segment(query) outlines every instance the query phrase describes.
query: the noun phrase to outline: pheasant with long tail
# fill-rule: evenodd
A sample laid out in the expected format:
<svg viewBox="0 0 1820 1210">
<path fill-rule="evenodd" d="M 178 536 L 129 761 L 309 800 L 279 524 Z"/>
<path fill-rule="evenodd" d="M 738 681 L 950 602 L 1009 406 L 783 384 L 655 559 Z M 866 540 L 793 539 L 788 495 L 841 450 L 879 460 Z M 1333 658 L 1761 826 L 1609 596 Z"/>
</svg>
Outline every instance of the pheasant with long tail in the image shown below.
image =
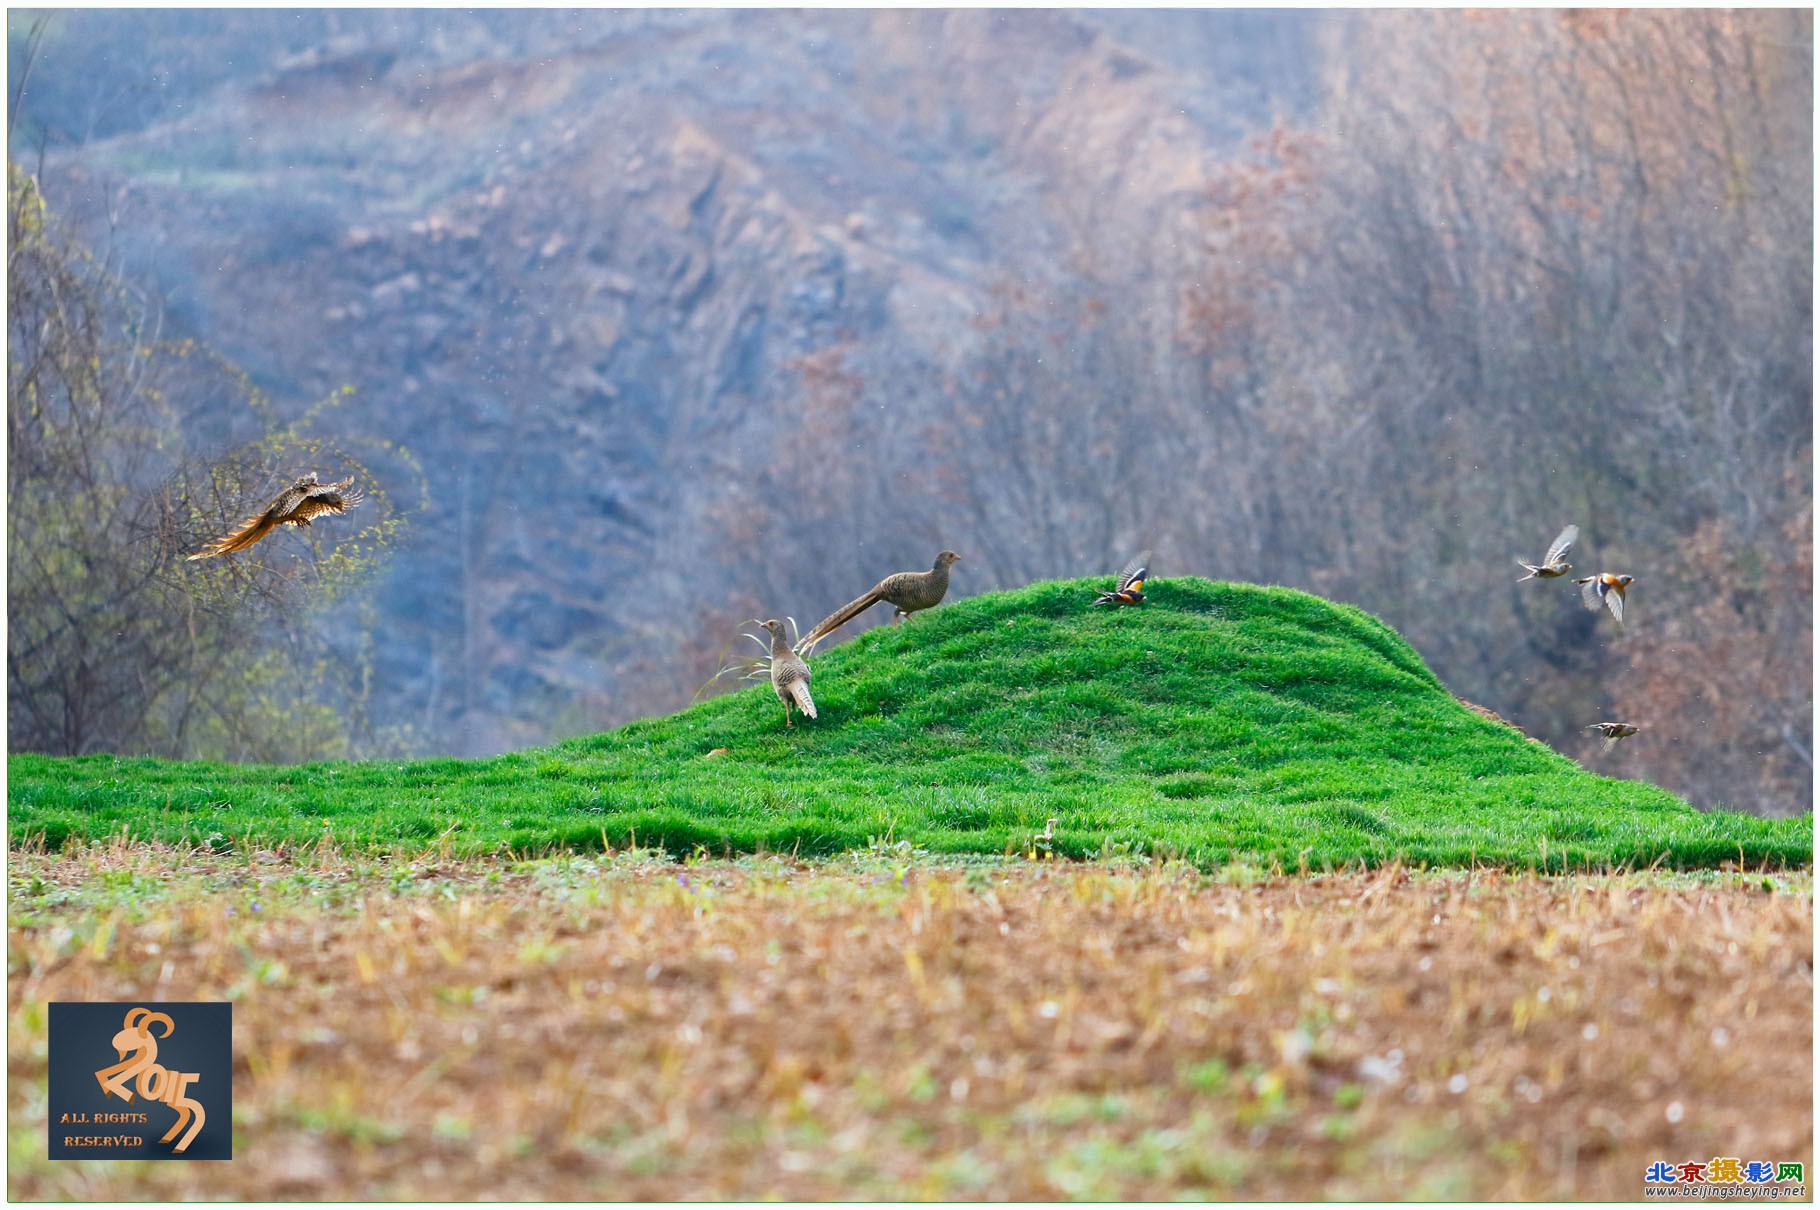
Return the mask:
<svg viewBox="0 0 1820 1210">
<path fill-rule="evenodd" d="M 308 527 L 313 519 L 324 514 L 341 515 L 364 499 L 360 489 L 349 490 L 354 482 L 351 477 L 335 483 L 322 484 L 314 471 L 299 479 L 260 513 L 243 522 L 237 529 L 186 558 L 194 560 L 218 556 L 247 549 L 259 542 L 280 526 Z"/>
</svg>

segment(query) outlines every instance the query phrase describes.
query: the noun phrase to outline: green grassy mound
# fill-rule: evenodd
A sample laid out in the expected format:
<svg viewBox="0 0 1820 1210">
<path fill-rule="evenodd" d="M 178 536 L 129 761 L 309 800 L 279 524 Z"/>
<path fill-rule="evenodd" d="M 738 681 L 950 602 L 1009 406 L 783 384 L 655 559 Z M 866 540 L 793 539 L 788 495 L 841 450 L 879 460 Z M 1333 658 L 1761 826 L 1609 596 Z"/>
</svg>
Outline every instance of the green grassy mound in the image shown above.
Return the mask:
<svg viewBox="0 0 1820 1210">
<path fill-rule="evenodd" d="M 1488 863 L 1559 870 L 1617 866 L 1810 865 L 1812 822 L 1701 812 L 1651 784 L 1605 778 L 1460 706 L 1401 638 L 1368 614 L 1296 591 L 1182 578 L 1155 584 L 1150 605 L 1114 611 L 1087 607 L 1105 580 L 1050 582 L 946 605 L 825 652 L 812 662 L 819 719 L 788 730 L 768 683 L 610 732 L 493 759 L 243 766 L 141 759 L 13 757 L 8 788 L 14 842 L 39 834 L 50 844 L 120 833 L 171 840 L 256 840 L 414 847 L 445 837 L 460 851 L 646 845 L 680 853 L 766 850 L 821 855 L 882 841 L 942 852 L 1027 852 L 1049 817 L 1059 820 L 1047 848 L 1062 856 L 1172 855 L 1208 865 L 1237 859 L 1319 869 L 1353 862 Z"/>
</svg>

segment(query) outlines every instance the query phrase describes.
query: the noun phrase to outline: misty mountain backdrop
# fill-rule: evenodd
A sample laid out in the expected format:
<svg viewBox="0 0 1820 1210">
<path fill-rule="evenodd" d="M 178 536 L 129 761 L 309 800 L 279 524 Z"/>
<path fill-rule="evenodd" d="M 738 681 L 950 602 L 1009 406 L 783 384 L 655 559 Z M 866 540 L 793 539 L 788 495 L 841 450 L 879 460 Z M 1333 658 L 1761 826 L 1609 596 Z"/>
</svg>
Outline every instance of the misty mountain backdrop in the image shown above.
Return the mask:
<svg viewBox="0 0 1820 1210">
<path fill-rule="evenodd" d="M 218 353 L 284 414 L 336 396 L 333 424 L 398 496 L 406 532 L 353 608 L 317 622 L 331 646 L 370 669 L 356 752 L 485 755 L 675 710 L 733 654 L 743 620 L 790 614 L 805 628 L 882 577 L 956 549 L 955 596 L 1116 568 L 1151 546 L 1160 608 L 1172 573 L 1294 585 L 1369 608 L 1403 631 L 1451 688 L 1599 768 L 1747 810 L 1792 814 L 1811 801 L 1811 14 L 1800 12 L 1325 13 L 1316 11 L 264 10 L 11 10 L 11 155 L 45 200 L 156 311 L 161 332 Z M 1568 581 L 1514 583 L 1568 521 L 1582 526 L 1574 571 L 1636 574 L 1624 630 L 1581 607 Z M 200 459 L 259 437 L 261 419 L 226 396 L 192 411 L 175 440 Z M 1608 758 L 1582 728 L 1610 717 L 1647 725 Z"/>
</svg>

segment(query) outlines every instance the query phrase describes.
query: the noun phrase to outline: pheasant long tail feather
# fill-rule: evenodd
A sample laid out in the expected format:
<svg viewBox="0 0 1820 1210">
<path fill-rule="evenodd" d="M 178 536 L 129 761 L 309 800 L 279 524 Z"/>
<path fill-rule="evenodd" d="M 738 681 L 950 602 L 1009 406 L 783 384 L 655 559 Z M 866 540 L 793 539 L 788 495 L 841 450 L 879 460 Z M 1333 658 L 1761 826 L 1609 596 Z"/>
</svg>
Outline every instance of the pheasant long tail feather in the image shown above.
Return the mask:
<svg viewBox="0 0 1820 1210">
<path fill-rule="evenodd" d="M 796 652 L 806 655 L 821 641 L 840 627 L 883 598 L 876 587 L 867 593 L 844 606 L 819 623 L 797 643 Z"/>
<path fill-rule="evenodd" d="M 248 548 L 263 539 L 276 525 L 268 513 L 251 518 L 234 531 L 201 550 L 186 557 L 189 561 L 231 553 Z"/>
<path fill-rule="evenodd" d="M 808 717 L 814 720 L 817 716 L 817 710 L 811 695 L 809 685 L 806 680 L 799 680 L 790 684 L 788 688 L 798 708 Z"/>
</svg>

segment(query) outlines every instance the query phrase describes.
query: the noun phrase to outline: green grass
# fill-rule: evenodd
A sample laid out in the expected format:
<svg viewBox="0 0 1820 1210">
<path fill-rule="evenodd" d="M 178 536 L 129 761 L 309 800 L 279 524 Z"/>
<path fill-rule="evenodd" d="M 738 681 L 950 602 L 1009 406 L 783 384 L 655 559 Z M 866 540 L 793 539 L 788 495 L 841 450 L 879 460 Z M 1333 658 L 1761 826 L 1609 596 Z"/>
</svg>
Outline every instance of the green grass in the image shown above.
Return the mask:
<svg viewBox="0 0 1820 1210">
<path fill-rule="evenodd" d="M 1059 819 L 1051 849 L 1060 856 L 1173 856 L 1208 866 L 1235 860 L 1319 869 L 1357 863 L 1493 864 L 1560 871 L 1619 866 L 1811 865 L 1812 819 L 1769 820 L 1726 812 L 1703 813 L 1654 785 L 1595 776 L 1561 755 L 1460 707 L 1400 636 L 1364 612 L 1291 590 L 1183 578 L 1157 584 L 1147 607 L 1112 611 L 1086 607 L 1103 580 L 1046 583 L 949 604 L 827 651 L 812 664 L 820 718 L 787 731 L 768 683 L 614 731 L 486 760 L 439 759 L 270 767 L 116 758 L 12 757 L 8 791 L 14 843 L 40 835 L 51 846 L 121 833 L 173 841 L 313 843 L 328 834 L 343 846 L 418 848 L 440 840 L 463 852 L 644 845 L 678 854 L 771 851 L 819 855 L 884 843 L 943 853 L 1027 852 L 1048 817 Z"/>
</svg>

